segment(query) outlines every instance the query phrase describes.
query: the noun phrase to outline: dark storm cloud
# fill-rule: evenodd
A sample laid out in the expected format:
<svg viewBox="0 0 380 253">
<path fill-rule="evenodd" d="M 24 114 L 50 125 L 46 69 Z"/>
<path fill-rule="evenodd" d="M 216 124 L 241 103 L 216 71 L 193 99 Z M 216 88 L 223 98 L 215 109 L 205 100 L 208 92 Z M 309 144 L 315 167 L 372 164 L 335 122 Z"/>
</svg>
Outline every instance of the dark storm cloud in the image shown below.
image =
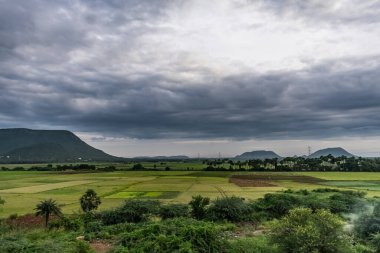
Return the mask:
<svg viewBox="0 0 380 253">
<path fill-rule="evenodd" d="M 356 135 L 364 133 L 379 133 L 380 117 L 377 112 L 380 107 L 380 93 L 377 87 L 380 79 L 379 66 L 363 70 L 319 73 L 320 66 L 302 73 L 275 73 L 264 75 L 243 75 L 233 76 L 220 80 L 217 84 L 213 83 L 175 87 L 162 85 L 172 81 L 159 76 L 146 77 L 136 81 L 121 80 L 113 80 L 111 87 L 100 80 L 96 83 L 92 81 L 92 91 L 80 90 L 73 92 L 71 83 L 53 86 L 52 91 L 46 94 L 32 92 L 38 90 L 38 86 L 22 86 L 30 90 L 20 90 L 10 87 L 2 90 L 2 114 L 23 118 L 25 122 L 39 122 L 78 129 L 82 131 L 97 131 L 112 135 L 125 135 L 138 138 L 205 138 L 224 137 L 241 139 L 250 137 L 269 138 Z M 104 87 L 115 89 L 104 92 Z"/>
<path fill-rule="evenodd" d="M 380 117 L 378 113 L 380 106 L 380 64 L 377 57 L 370 56 L 323 61 L 300 71 L 288 70 L 259 73 L 242 73 L 218 76 L 210 69 L 200 66 L 190 66 L 173 61 L 173 69 L 151 69 L 146 59 L 152 62 L 161 56 L 150 55 L 154 48 L 135 56 L 134 51 L 144 47 L 137 38 L 149 35 L 160 29 L 170 31 L 171 27 L 155 26 L 155 22 L 166 18 L 166 1 L 12 1 L 0 0 L 0 127 L 38 127 L 65 128 L 76 131 L 96 132 L 112 136 L 125 136 L 139 138 L 230 138 L 235 139 L 258 138 L 284 138 L 329 137 L 380 133 Z M 330 15 L 329 8 L 324 6 L 317 8 L 300 1 L 290 1 L 288 5 L 279 5 L 274 1 L 268 3 L 277 12 L 312 12 L 315 18 Z M 194 80 L 178 77 L 183 72 L 201 73 L 202 78 Z M 368 14 L 368 21 L 361 17 L 353 18 L 359 22 L 372 22 L 378 8 Z M 139 71 L 121 72 L 133 65 L 142 65 Z M 343 12 L 341 19 L 347 18 Z M 122 67 L 126 61 L 129 65 Z"/>
<path fill-rule="evenodd" d="M 278 15 L 282 17 L 290 17 L 298 19 L 303 19 L 309 22 L 314 22 L 323 23 L 329 25 L 349 25 L 353 23 L 361 24 L 376 23 L 380 22 L 380 1 L 373 1 L 351 0 L 347 1 L 343 0 L 329 1 L 311 0 L 307 1 L 301 0 L 284 0 L 280 1 L 274 0 L 264 1 L 260 1 L 260 5 L 266 10 L 270 9 Z M 251 3 L 255 4 L 259 3 L 256 1 L 250 1 Z"/>
</svg>

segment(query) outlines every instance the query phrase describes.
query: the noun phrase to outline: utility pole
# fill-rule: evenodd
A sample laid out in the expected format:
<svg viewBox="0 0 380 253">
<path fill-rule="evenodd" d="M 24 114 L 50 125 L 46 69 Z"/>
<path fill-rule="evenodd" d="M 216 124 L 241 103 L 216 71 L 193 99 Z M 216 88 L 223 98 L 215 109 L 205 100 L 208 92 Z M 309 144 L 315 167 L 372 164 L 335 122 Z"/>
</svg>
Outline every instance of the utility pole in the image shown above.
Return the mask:
<svg viewBox="0 0 380 253">
<path fill-rule="evenodd" d="M 308 146 L 308 156 L 312 155 L 311 154 L 311 148 L 312 147 Z"/>
</svg>

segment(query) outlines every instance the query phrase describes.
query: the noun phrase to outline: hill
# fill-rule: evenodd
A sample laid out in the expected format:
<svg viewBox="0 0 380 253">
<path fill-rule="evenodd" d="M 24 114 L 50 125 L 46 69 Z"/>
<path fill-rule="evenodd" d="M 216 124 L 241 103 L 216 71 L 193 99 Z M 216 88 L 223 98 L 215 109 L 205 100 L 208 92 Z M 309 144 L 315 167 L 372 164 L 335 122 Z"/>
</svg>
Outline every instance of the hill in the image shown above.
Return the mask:
<svg viewBox="0 0 380 253">
<path fill-rule="evenodd" d="M 260 150 L 256 151 L 246 152 L 233 158 L 235 160 L 247 160 L 260 159 L 260 160 L 276 158 L 280 158 L 282 157 L 272 151 Z"/>
<path fill-rule="evenodd" d="M 353 157 L 354 155 L 348 152 L 344 149 L 340 147 L 335 147 L 337 148 L 328 148 L 319 150 L 313 153 L 309 156 L 307 157 L 312 158 L 318 158 L 322 156 L 326 156 L 330 154 L 335 157 L 345 156 L 348 157 Z"/>
<path fill-rule="evenodd" d="M 109 155 L 102 151 L 94 148 L 87 144 L 74 134 L 72 132 L 63 130 L 35 130 L 19 128 L 15 129 L 0 129 L 0 162 L 4 163 L 15 162 L 67 162 L 90 161 L 109 161 L 120 160 L 120 158 Z"/>
</svg>

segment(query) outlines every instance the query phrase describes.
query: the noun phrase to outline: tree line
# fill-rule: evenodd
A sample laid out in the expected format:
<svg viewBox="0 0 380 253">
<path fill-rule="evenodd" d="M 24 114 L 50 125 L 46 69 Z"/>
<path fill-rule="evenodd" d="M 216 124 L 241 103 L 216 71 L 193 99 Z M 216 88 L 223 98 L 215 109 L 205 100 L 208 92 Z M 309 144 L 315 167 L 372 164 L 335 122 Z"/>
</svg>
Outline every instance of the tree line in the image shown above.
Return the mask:
<svg viewBox="0 0 380 253">
<path fill-rule="evenodd" d="M 281 159 L 276 158 L 268 159 L 255 159 L 243 161 L 236 161 L 229 159 L 205 160 L 204 163 L 207 167 L 203 170 L 210 171 L 336 171 L 359 172 L 376 172 L 380 171 L 380 158 L 374 158 L 374 159 L 359 157 L 345 157 L 347 156 L 336 157 L 330 155 L 326 156 L 322 156 L 318 158 L 294 157 L 288 157 Z"/>
</svg>

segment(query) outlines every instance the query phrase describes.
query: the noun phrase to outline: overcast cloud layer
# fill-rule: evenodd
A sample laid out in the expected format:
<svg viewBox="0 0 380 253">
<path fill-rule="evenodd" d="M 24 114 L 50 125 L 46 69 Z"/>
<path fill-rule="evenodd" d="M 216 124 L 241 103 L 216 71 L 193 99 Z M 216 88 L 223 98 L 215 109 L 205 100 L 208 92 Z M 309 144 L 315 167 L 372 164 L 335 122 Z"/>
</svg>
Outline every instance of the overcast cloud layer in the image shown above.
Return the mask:
<svg viewBox="0 0 380 253">
<path fill-rule="evenodd" d="M 190 1 L 138 0 L 123 1 L 115 0 L 55 0 L 0 0 L 0 128 L 19 127 L 72 130 L 95 142 L 104 142 L 99 146 L 120 155 L 131 154 L 132 147 L 125 152 L 115 152 L 116 147 L 106 143 L 121 138 L 127 143 L 139 141 L 160 144 L 162 140 L 189 141 L 193 147 L 199 140 L 220 141 L 226 145 L 251 140 L 317 140 L 357 138 L 378 138 L 380 132 L 380 0 L 291 0 L 281 1 L 229 0 Z M 160 153 L 189 152 L 164 146 Z M 143 149 L 138 152 L 146 154 L 157 154 Z"/>
</svg>

